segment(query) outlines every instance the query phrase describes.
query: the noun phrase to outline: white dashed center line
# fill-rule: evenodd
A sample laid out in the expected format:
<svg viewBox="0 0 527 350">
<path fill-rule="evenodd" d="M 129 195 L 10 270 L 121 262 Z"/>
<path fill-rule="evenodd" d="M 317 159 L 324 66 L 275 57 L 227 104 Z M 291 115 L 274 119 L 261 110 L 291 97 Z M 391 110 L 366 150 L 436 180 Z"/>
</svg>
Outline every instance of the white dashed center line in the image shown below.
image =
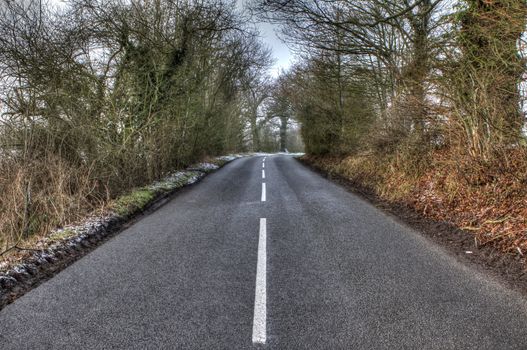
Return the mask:
<svg viewBox="0 0 527 350">
<path fill-rule="evenodd" d="M 252 342 L 255 343 L 265 344 L 266 340 L 266 263 L 266 218 L 260 218 L 260 225 L 258 249 L 255 294 L 254 312 L 253 323 Z"/>
<path fill-rule="evenodd" d="M 266 184 L 264 183 L 262 183 L 262 188 L 261 201 L 264 202 L 266 201 Z"/>
<path fill-rule="evenodd" d="M 265 179 L 265 170 L 262 170 L 262 179 Z"/>
</svg>

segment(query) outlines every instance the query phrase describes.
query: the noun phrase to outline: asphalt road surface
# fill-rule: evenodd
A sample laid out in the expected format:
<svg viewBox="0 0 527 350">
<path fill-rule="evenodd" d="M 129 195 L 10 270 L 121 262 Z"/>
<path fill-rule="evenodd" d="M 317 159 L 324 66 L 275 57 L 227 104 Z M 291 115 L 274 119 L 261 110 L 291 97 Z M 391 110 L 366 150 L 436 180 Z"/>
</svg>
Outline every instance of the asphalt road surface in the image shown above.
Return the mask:
<svg viewBox="0 0 527 350">
<path fill-rule="evenodd" d="M 162 208 L 141 220 L 0 312 L 0 349 L 319 349 L 527 349 L 527 303 L 523 297 L 459 262 L 429 241 L 360 198 L 316 174 L 289 156 L 272 155 L 239 159 L 179 194 Z"/>
</svg>

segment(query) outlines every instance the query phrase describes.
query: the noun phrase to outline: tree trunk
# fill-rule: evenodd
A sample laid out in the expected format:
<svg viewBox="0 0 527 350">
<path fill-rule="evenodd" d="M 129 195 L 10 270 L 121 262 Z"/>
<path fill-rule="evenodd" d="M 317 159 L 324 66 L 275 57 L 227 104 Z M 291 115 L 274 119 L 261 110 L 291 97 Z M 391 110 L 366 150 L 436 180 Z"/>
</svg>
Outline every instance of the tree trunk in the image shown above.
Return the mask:
<svg viewBox="0 0 527 350">
<path fill-rule="evenodd" d="M 482 131 L 491 130 L 492 135 L 486 135 L 487 139 L 506 144 L 517 142 L 522 130 L 524 122 L 520 104 L 519 83 L 525 71 L 524 63 L 518 52 L 517 42 L 524 30 L 527 21 L 526 0 L 467 0 L 468 7 L 461 19 L 461 28 L 460 39 L 463 52 L 463 69 L 468 72 L 465 81 L 466 95 L 465 102 L 476 106 L 474 113 L 478 120 L 482 121 Z"/>
<path fill-rule="evenodd" d="M 287 138 L 287 130 L 288 118 L 284 116 L 281 116 L 280 119 L 281 122 L 280 127 L 280 151 L 282 152 L 286 152 L 287 150 L 286 146 Z"/>
<path fill-rule="evenodd" d="M 251 123 L 252 143 L 252 150 L 253 152 L 257 152 L 261 150 L 260 136 L 256 118 L 252 119 L 251 118 Z"/>
<path fill-rule="evenodd" d="M 406 69 L 406 73 L 404 78 L 407 88 L 407 94 L 405 110 L 412 116 L 411 121 L 414 131 L 422 135 L 425 130 L 425 125 L 428 113 L 427 108 L 425 82 L 429 73 L 430 68 L 429 61 L 429 46 L 428 44 L 431 0 L 424 0 L 417 8 L 417 14 L 411 14 L 409 18 L 413 33 L 412 40 L 411 57 L 410 61 Z"/>
</svg>

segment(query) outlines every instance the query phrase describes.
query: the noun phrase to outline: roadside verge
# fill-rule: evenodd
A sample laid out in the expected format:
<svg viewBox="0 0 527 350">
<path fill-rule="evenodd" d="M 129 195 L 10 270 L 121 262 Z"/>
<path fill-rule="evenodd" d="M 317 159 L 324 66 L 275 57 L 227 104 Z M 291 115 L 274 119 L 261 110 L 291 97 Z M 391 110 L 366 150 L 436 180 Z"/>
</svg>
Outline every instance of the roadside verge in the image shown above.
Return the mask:
<svg viewBox="0 0 527 350">
<path fill-rule="evenodd" d="M 128 193 L 114 200 L 103 210 L 86 218 L 75 224 L 60 228 L 26 248 L 19 248 L 19 252 L 10 259 L 5 259 L 0 265 L 0 310 L 7 305 L 53 276 L 115 235 L 130 225 L 142 216 L 157 209 L 170 200 L 174 194 L 180 190 L 198 182 L 207 175 L 219 169 L 228 163 L 244 156 L 239 154 L 214 158 L 206 162 L 196 164 L 184 170 L 175 172 L 162 179 L 147 186 L 134 189 Z"/>
<path fill-rule="evenodd" d="M 308 157 L 295 158 L 301 163 L 317 172 L 326 178 L 342 186 L 351 192 L 364 198 L 378 208 L 389 214 L 427 237 L 437 244 L 443 247 L 451 254 L 455 256 L 461 261 L 469 264 L 502 282 L 511 288 L 519 291 L 527 296 L 527 264 L 524 256 L 505 253 L 490 244 L 483 245 L 477 244 L 473 234 L 457 227 L 450 222 L 434 220 L 426 217 L 407 204 L 400 202 L 383 199 L 372 189 L 332 169 L 325 167 L 324 163 Z"/>
</svg>

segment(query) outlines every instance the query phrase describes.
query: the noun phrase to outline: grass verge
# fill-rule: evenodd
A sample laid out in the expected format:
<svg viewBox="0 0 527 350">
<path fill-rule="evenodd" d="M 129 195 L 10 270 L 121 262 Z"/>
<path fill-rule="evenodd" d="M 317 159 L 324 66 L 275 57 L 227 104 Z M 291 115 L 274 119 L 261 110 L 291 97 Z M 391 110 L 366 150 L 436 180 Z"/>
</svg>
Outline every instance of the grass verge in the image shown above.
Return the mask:
<svg viewBox="0 0 527 350">
<path fill-rule="evenodd" d="M 378 182 L 373 182 L 371 177 L 363 179 L 364 172 L 358 172 L 351 176 L 348 167 L 346 172 L 342 172 L 342 159 L 304 156 L 298 160 L 317 171 L 329 179 L 340 184 L 352 192 L 360 195 L 380 209 L 392 215 L 397 219 L 421 233 L 466 263 L 471 264 L 473 268 L 493 277 L 527 296 L 527 265 L 525 256 L 512 249 L 503 249 L 507 240 L 497 245 L 498 239 L 484 244 L 478 242 L 474 231 L 464 229 L 453 220 L 437 218 L 446 216 L 446 212 L 435 215 L 427 215 L 411 201 L 405 200 L 419 190 L 419 186 L 406 192 L 407 183 L 400 183 L 402 190 L 388 195 L 379 190 L 389 188 Z M 380 175 L 376 180 L 383 179 Z M 507 205 L 514 205 L 514 202 Z"/>
</svg>

